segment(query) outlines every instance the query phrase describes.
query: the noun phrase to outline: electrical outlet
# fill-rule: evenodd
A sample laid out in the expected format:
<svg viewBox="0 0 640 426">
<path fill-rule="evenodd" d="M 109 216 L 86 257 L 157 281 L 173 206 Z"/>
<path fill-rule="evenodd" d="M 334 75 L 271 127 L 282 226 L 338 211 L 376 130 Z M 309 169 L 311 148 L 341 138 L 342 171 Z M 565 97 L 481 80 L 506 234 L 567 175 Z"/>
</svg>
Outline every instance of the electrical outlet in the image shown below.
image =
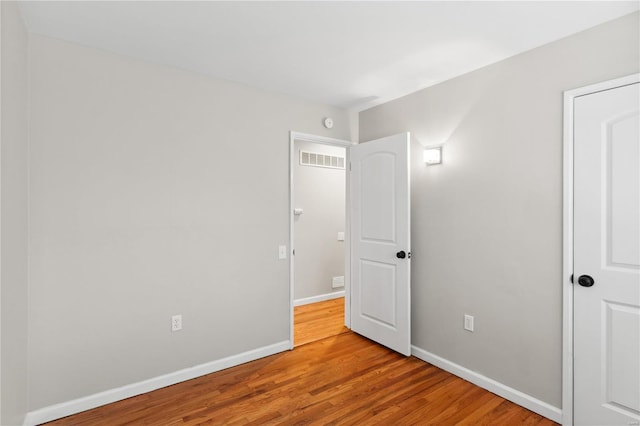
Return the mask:
<svg viewBox="0 0 640 426">
<path fill-rule="evenodd" d="M 171 318 L 171 331 L 173 332 L 178 331 L 182 329 L 182 315 L 173 315 Z"/>
<path fill-rule="evenodd" d="M 468 331 L 473 332 L 474 330 L 474 317 L 470 315 L 465 314 L 464 317 L 464 329 Z"/>
</svg>

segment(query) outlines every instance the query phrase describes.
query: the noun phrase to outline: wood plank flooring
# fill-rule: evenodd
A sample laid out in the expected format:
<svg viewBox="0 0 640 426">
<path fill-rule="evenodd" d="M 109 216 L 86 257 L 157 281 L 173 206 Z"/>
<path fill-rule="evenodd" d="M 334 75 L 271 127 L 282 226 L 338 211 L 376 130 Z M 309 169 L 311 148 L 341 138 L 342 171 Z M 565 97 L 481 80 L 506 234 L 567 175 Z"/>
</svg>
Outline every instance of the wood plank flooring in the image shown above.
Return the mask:
<svg viewBox="0 0 640 426">
<path fill-rule="evenodd" d="M 294 307 L 294 346 L 298 346 L 350 331 L 344 325 L 344 297 L 306 305 Z"/>
<path fill-rule="evenodd" d="M 310 332 L 303 332 L 298 347 L 289 351 L 91 410 L 50 423 L 56 425 L 266 425 L 551 425 L 555 423 L 416 358 L 402 356 L 349 331 L 338 329 L 335 335 L 314 340 Z M 315 306 L 295 311 L 313 322 L 322 316 Z M 334 316 L 342 315 L 334 302 L 325 309 Z M 305 321 L 296 319 L 296 324 L 302 325 Z M 310 328 L 325 329 L 316 325 Z"/>
</svg>

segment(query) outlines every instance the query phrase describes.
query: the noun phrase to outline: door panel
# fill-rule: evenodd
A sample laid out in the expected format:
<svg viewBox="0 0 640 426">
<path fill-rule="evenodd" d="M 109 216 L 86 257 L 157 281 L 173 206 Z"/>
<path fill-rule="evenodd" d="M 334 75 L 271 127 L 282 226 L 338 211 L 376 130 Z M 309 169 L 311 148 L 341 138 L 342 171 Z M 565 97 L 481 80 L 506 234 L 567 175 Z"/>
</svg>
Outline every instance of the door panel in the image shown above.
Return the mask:
<svg viewBox="0 0 640 426">
<path fill-rule="evenodd" d="M 398 159 L 394 153 L 383 152 L 371 154 L 360 160 L 360 177 L 362 182 L 368 182 L 360 187 L 361 210 L 374 214 L 361 215 L 361 236 L 362 240 L 385 242 L 392 244 L 396 243 L 395 208 L 396 203 L 394 187 L 395 163 Z"/>
<path fill-rule="evenodd" d="M 604 358 L 602 362 L 606 380 L 604 384 L 605 396 L 604 401 L 608 404 L 619 407 L 624 411 L 640 412 L 640 391 L 638 385 L 638 380 L 640 376 L 640 352 L 638 346 L 640 331 L 640 311 L 637 307 L 610 302 L 605 302 L 604 307 L 605 311 L 604 328 L 608 331 L 604 333 Z M 635 342 L 632 336 L 636 336 Z"/>
<path fill-rule="evenodd" d="M 351 224 L 352 276 L 351 327 L 353 331 L 406 355 L 410 355 L 410 255 L 400 258 L 395 254 L 401 251 L 410 253 L 409 158 L 409 133 L 406 133 L 360 144 L 351 148 Z"/>
<path fill-rule="evenodd" d="M 576 280 L 574 291 L 574 422 L 580 425 L 626 425 L 640 421 L 640 141 L 639 83 L 578 97 L 574 102 L 574 276 Z M 593 286 L 582 286 L 589 283 L 585 275 L 593 277 Z"/>
<path fill-rule="evenodd" d="M 640 152 L 636 137 L 639 133 L 640 118 L 637 113 L 626 113 L 605 124 L 605 157 L 603 163 L 603 181 L 606 182 L 605 190 L 607 196 L 605 216 L 607 225 L 606 230 L 606 254 L 607 266 L 612 267 L 617 267 L 637 269 L 640 264 L 640 239 L 628 237 L 640 234 L 640 203 L 638 186 L 632 184 L 640 182 Z"/>
<path fill-rule="evenodd" d="M 393 328 L 397 328 L 395 297 L 397 291 L 396 276 L 396 266 L 367 260 L 361 260 L 360 264 L 361 278 L 360 284 L 361 315 L 368 319 Z"/>
</svg>

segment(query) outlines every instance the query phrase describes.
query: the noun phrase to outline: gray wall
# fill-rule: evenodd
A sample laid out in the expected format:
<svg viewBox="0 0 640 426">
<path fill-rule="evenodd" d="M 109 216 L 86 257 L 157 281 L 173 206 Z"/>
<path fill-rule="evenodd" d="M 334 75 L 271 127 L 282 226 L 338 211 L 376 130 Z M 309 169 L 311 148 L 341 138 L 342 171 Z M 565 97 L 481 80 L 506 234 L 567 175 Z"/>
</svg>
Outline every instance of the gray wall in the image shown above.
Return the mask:
<svg viewBox="0 0 640 426">
<path fill-rule="evenodd" d="M 28 134 L 27 110 L 28 38 L 16 3 L 1 1 L 0 5 L 1 11 L 1 132 L 0 197 L 1 201 L 0 244 L 0 321 L 1 325 L 0 360 L 0 399 L 1 409 L 0 424 L 5 425 L 21 424 L 27 408 L 27 279 L 28 275 L 27 250 L 27 168 Z"/>
<path fill-rule="evenodd" d="M 412 344 L 556 406 L 561 407 L 562 121 L 562 91 L 639 72 L 638 13 L 622 18 L 363 112 L 360 116 L 360 140 L 364 141 L 408 130 L 413 135 L 412 188 Z M 427 167 L 422 162 L 421 145 L 443 144 L 443 165 Z M 463 313 L 475 315 L 475 333 L 463 331 Z"/>
<path fill-rule="evenodd" d="M 344 276 L 345 266 L 345 242 L 337 240 L 337 232 L 345 232 L 345 170 L 299 165 L 299 150 L 322 153 L 328 155 L 345 157 L 345 148 L 324 145 L 300 141 L 295 141 L 294 190 L 295 207 L 304 209 L 303 215 L 294 217 L 295 245 L 295 277 L 294 300 L 345 290 L 342 288 L 332 289 L 332 276 Z"/>
<path fill-rule="evenodd" d="M 351 133 L 347 112 L 180 70 L 155 65 L 34 35 L 31 40 L 30 239 L 30 409 L 35 409 L 164 374 L 289 339 L 289 297 L 288 262 L 278 260 L 278 244 L 288 244 L 288 188 L 289 130 L 347 139 Z M 170 315 L 183 314 L 183 331 L 170 333 Z M 323 129 L 321 119 L 331 115 L 336 123 L 332 130 Z"/>
</svg>

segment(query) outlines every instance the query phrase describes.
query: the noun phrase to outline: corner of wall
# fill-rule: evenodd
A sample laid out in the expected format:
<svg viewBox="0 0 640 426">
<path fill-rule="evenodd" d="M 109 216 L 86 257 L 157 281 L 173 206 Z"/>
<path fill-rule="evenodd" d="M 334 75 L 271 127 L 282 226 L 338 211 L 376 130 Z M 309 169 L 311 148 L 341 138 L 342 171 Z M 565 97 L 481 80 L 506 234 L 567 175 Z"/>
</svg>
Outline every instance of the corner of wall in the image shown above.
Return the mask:
<svg viewBox="0 0 640 426">
<path fill-rule="evenodd" d="M 0 377 L 2 377 L 2 332 L 1 334 L 2 326 L 2 278 L 1 243 L 0 245 Z M 1 53 L 2 37 L 2 31 L 0 30 L 0 163 L 1 165 L 2 137 L 2 97 L 2 57 Z M 2 387 L 0 382 L 0 423 L 2 420 Z M 0 2 L 0 29 L 1 29 L 3 3 Z M 1 222 L 2 195 L 0 190 L 0 224 Z M 0 242 L 2 237 L 2 230 L 0 225 Z M 0 172 L 0 189 L 2 180 Z"/>
<path fill-rule="evenodd" d="M 0 253 L 0 367 L 1 371 L 0 392 L 0 425 L 21 425 L 25 418 L 28 404 L 27 378 L 27 293 L 28 289 L 26 216 L 28 143 L 28 33 L 17 2 L 0 2 L 0 51 Z"/>
<path fill-rule="evenodd" d="M 348 110 L 348 115 L 350 131 L 350 140 L 354 143 L 359 143 L 359 111 L 353 110 Z"/>
</svg>

